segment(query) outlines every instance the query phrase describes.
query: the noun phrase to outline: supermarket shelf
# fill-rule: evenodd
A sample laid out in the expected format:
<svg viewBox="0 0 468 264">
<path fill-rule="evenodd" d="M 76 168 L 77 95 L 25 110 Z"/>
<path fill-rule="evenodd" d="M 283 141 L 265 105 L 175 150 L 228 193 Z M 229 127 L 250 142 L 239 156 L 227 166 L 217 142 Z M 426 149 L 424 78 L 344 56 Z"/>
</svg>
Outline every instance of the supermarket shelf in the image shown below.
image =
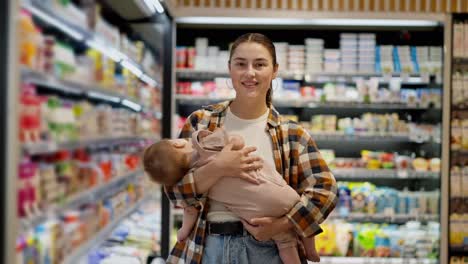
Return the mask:
<svg viewBox="0 0 468 264">
<path fill-rule="evenodd" d="M 420 74 L 410 74 L 406 76 L 399 73 L 385 74 L 370 72 L 335 72 L 307 73 L 279 72 L 277 77 L 290 80 L 304 80 L 307 82 L 321 82 L 325 83 L 331 80 L 324 80 L 322 81 L 319 79 L 328 77 L 331 78 L 340 78 L 349 79 L 353 78 L 376 77 L 380 78 L 379 82 L 388 82 L 392 78 L 398 78 L 403 79 L 403 83 L 412 84 L 427 84 L 430 82 L 424 79 Z M 229 77 L 229 73 L 226 71 L 212 71 L 206 70 L 184 69 L 176 69 L 176 77 L 180 78 L 199 79 L 206 79 L 223 78 Z"/>
<path fill-rule="evenodd" d="M 63 210 L 63 208 L 73 208 L 79 205 L 84 203 L 98 200 L 112 192 L 111 190 L 121 190 L 125 186 L 132 182 L 137 178 L 143 174 L 143 169 L 139 169 L 124 176 L 119 177 L 115 177 L 108 182 L 99 186 L 95 187 L 83 192 L 77 194 L 73 196 L 67 201 L 59 207 Z"/>
<path fill-rule="evenodd" d="M 107 239 L 115 228 L 120 224 L 122 220 L 126 219 L 128 217 L 150 198 L 144 197 L 130 207 L 121 215 L 115 219 L 104 228 L 101 230 L 93 237 L 73 251 L 70 255 L 67 256 L 63 263 L 66 264 L 74 264 L 83 256 L 87 253 L 94 247 L 100 244 Z"/>
<path fill-rule="evenodd" d="M 413 106 L 409 106 L 403 103 L 372 103 L 368 104 L 356 102 L 332 102 L 322 103 L 311 100 L 297 99 L 274 99 L 273 104 L 277 107 L 320 108 L 324 108 L 328 109 L 333 108 L 354 108 L 352 109 L 360 108 L 364 110 L 373 109 L 392 109 L 415 110 L 436 110 L 440 111 L 440 108 L 432 108 Z M 179 94 L 175 96 L 175 97 L 179 104 L 200 105 L 207 105 L 223 101 L 232 99 L 233 98 L 209 97 L 205 96 L 201 96 L 183 95 Z"/>
<path fill-rule="evenodd" d="M 232 100 L 234 98 L 222 97 L 216 97 L 200 96 L 188 95 L 177 94 L 175 97 L 179 104 L 198 105 L 207 105 L 211 104 L 228 100 Z"/>
<path fill-rule="evenodd" d="M 468 245 L 464 246 L 450 246 L 450 251 L 451 255 L 455 255 L 457 256 L 461 255 L 465 256 L 468 255 Z"/>
<path fill-rule="evenodd" d="M 468 58 L 458 58 L 454 57 L 452 60 L 453 64 L 466 65 L 468 65 Z"/>
<path fill-rule="evenodd" d="M 455 111 L 468 111 L 468 101 L 467 103 L 456 105 L 452 105 L 452 110 Z"/>
<path fill-rule="evenodd" d="M 410 142 L 419 143 L 424 143 L 427 141 L 420 142 L 412 141 L 409 135 L 396 135 L 395 133 L 385 134 L 380 135 L 376 134 L 363 133 L 352 135 L 346 135 L 342 133 L 322 133 L 310 132 L 310 133 L 314 140 L 319 141 L 349 141 L 353 142 L 357 141 L 374 142 L 402 143 Z"/>
<path fill-rule="evenodd" d="M 162 81 L 157 81 L 145 73 L 143 67 L 134 61 L 115 47 L 112 43 L 107 43 L 102 37 L 95 33 L 71 22 L 50 8 L 44 1 L 36 0 L 21 0 L 21 6 L 30 12 L 36 17 L 61 31 L 68 36 L 76 40 L 84 43 L 88 46 L 99 51 L 122 66 L 126 68 L 138 77 L 142 81 L 152 86 L 161 88 Z"/>
<path fill-rule="evenodd" d="M 28 228 L 35 227 L 39 225 L 45 221 L 49 217 L 53 217 L 59 214 L 65 210 L 70 208 L 74 208 L 80 205 L 101 199 L 110 193 L 112 193 L 112 190 L 119 190 L 130 183 L 143 174 L 143 170 L 139 169 L 124 176 L 116 177 L 111 180 L 110 181 L 99 186 L 94 187 L 86 191 L 83 191 L 72 196 L 64 202 L 56 206 L 52 207 L 42 214 L 36 216 L 30 219 L 22 219 L 21 221 L 23 226 L 22 229 L 27 230 Z"/>
<path fill-rule="evenodd" d="M 358 168 L 344 169 L 338 168 L 340 169 L 331 169 L 336 179 L 341 180 L 364 179 L 439 179 L 441 173 L 435 172 L 426 172 L 410 170 L 383 169 L 372 170 L 363 168 Z"/>
<path fill-rule="evenodd" d="M 162 113 L 159 111 L 150 110 L 138 103 L 133 99 L 111 91 L 108 89 L 94 85 L 86 85 L 71 81 L 61 80 L 50 75 L 26 68 L 21 68 L 21 74 L 22 80 L 39 86 L 44 86 L 57 91 L 71 94 L 85 96 L 92 99 L 95 99 L 110 103 L 117 103 L 125 107 L 137 112 L 141 111 L 147 113 L 151 113 L 156 117 L 162 118 Z"/>
<path fill-rule="evenodd" d="M 468 156 L 468 150 L 464 149 L 462 150 L 452 150 L 451 153 L 452 151 L 452 156 L 460 156 L 458 155 L 463 156 Z"/>
<path fill-rule="evenodd" d="M 130 144 L 137 143 L 145 141 L 157 141 L 157 138 L 154 139 L 142 137 L 123 137 L 121 138 L 113 138 L 107 139 L 107 138 L 91 140 L 77 141 L 73 141 L 60 143 L 54 142 L 43 142 L 39 143 L 23 144 L 22 148 L 24 152 L 30 155 L 35 155 L 40 154 L 51 153 L 55 152 L 59 150 L 68 149 L 74 149 L 87 147 L 98 148 L 103 148 L 126 144 Z"/>
<path fill-rule="evenodd" d="M 397 214 L 393 215 L 375 214 L 374 215 L 359 213 L 352 213 L 346 216 L 333 215 L 329 219 L 342 219 L 348 222 L 374 223 L 402 224 L 404 224 L 410 221 L 419 221 L 423 222 L 434 221 L 439 221 L 439 215 L 417 215 Z"/>
<path fill-rule="evenodd" d="M 380 258 L 374 257 L 376 258 L 360 257 L 320 257 L 320 263 L 331 264 L 390 264 L 388 263 L 397 264 L 434 264 L 438 263 L 438 259 L 414 258 Z M 307 262 L 311 264 L 315 262 Z"/>
<path fill-rule="evenodd" d="M 333 108 L 348 108 L 368 110 L 369 109 L 387 109 L 418 110 L 436 110 L 440 111 L 442 109 L 438 108 L 411 106 L 404 103 L 371 103 L 349 102 L 327 102 L 323 103 L 310 100 L 296 99 L 287 100 L 281 99 L 274 99 L 273 102 L 275 106 L 280 107 L 295 107 L 320 108 L 324 108 L 328 109 Z"/>
<path fill-rule="evenodd" d="M 187 69 L 176 69 L 176 74 L 177 78 L 206 79 L 211 79 L 223 77 L 225 78 L 230 76 L 228 72 L 224 71 L 218 71 L 220 72 L 212 71 L 201 70 Z"/>
</svg>

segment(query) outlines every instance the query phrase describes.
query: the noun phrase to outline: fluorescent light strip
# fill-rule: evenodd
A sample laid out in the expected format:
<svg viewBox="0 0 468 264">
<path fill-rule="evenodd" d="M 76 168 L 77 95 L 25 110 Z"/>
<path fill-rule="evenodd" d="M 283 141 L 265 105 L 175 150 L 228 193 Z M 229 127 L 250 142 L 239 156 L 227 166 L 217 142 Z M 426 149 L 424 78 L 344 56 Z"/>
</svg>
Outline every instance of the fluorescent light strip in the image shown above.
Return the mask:
<svg viewBox="0 0 468 264">
<path fill-rule="evenodd" d="M 160 0 L 153 0 L 155 7 L 158 13 L 159 12 L 160 14 L 164 13 L 164 9 L 160 2 L 158 1 Z"/>
<path fill-rule="evenodd" d="M 277 18 L 259 18 L 237 17 L 180 17 L 175 19 L 177 23 L 190 24 L 223 24 L 246 25 L 300 25 L 343 26 L 389 26 L 412 27 L 430 27 L 437 26 L 439 22 L 427 20 L 401 20 L 379 19 L 299 19 L 289 18 L 285 19 Z"/>
<path fill-rule="evenodd" d="M 147 75 L 146 74 L 142 74 L 140 77 L 141 80 L 151 86 L 156 87 L 158 83 L 155 80 L 151 78 Z"/>
<path fill-rule="evenodd" d="M 154 5 L 153 5 L 151 0 L 143 0 L 146 6 L 147 6 L 151 13 L 152 15 L 155 11 L 156 13 L 156 9 Z"/>
<path fill-rule="evenodd" d="M 23 7 L 30 11 L 31 13 L 39 18 L 44 21 L 52 25 L 68 35 L 78 41 L 83 41 L 85 36 L 81 33 L 72 28 L 63 22 L 50 15 L 43 11 L 29 4 L 24 3 Z"/>
<path fill-rule="evenodd" d="M 89 91 L 87 94 L 88 96 L 93 98 L 98 99 L 109 101 L 116 103 L 118 103 L 122 100 L 120 98 L 113 96 L 112 96 L 105 94 L 93 91 Z"/>
<path fill-rule="evenodd" d="M 126 99 L 124 99 L 121 103 L 126 106 L 138 112 L 142 110 L 142 107 L 138 104 L 133 102 Z"/>
<path fill-rule="evenodd" d="M 129 61 L 127 60 L 123 60 L 121 63 L 121 65 L 130 71 L 135 75 L 138 77 L 140 77 L 143 73 L 139 68 Z"/>
<path fill-rule="evenodd" d="M 143 0 L 146 6 L 147 6 L 151 13 L 157 12 L 161 14 L 164 13 L 164 9 L 159 0 Z"/>
</svg>

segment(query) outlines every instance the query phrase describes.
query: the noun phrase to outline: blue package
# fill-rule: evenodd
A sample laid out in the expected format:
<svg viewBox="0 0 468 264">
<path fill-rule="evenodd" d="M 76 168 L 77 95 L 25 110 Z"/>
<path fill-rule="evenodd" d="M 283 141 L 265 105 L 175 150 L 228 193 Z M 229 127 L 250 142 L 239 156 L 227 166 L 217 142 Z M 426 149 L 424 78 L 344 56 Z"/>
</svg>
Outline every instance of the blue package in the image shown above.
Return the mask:
<svg viewBox="0 0 468 264">
<path fill-rule="evenodd" d="M 394 46 L 393 49 L 392 56 L 393 54 L 394 71 L 396 73 L 400 73 L 401 71 L 401 67 L 400 60 L 398 52 L 398 50 L 397 46 Z"/>
<path fill-rule="evenodd" d="M 352 206 L 351 192 L 349 188 L 346 186 L 340 186 L 338 189 L 338 194 L 339 200 L 338 211 L 340 216 L 344 217 L 348 216 L 351 210 Z"/>
<path fill-rule="evenodd" d="M 375 69 L 376 73 L 380 73 L 382 72 L 381 65 L 381 55 L 380 46 L 376 46 L 375 53 Z"/>
<path fill-rule="evenodd" d="M 88 254 L 88 264 L 98 264 L 104 259 L 110 255 L 110 254 L 106 252 L 99 249 L 95 250 L 91 250 Z"/>
<path fill-rule="evenodd" d="M 417 51 L 415 46 L 411 46 L 410 49 L 411 59 L 413 64 L 414 72 L 415 73 L 419 74 L 420 73 L 418 60 L 417 55 Z"/>
</svg>

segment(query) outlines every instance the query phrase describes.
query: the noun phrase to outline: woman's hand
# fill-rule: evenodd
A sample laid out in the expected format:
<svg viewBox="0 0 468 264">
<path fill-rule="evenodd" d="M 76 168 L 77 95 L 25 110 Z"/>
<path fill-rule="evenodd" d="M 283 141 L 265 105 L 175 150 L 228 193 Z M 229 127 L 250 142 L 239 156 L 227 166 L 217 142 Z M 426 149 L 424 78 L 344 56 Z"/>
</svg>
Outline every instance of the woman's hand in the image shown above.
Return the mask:
<svg viewBox="0 0 468 264">
<path fill-rule="evenodd" d="M 293 228 L 293 224 L 289 220 L 287 217 L 284 216 L 279 218 L 272 217 L 268 217 L 256 218 L 250 220 L 250 222 L 241 219 L 242 223 L 244 224 L 244 228 L 258 241 L 266 241 L 271 240 L 273 236 L 283 232 L 288 231 Z"/>
<path fill-rule="evenodd" d="M 172 141 L 172 145 L 176 148 L 184 148 L 187 143 L 188 143 L 187 140 L 183 139 L 173 139 Z"/>
<path fill-rule="evenodd" d="M 259 184 L 255 171 L 260 169 L 263 167 L 263 163 L 260 157 L 254 155 L 250 156 L 249 154 L 257 150 L 255 147 L 246 147 L 240 150 L 232 150 L 233 144 L 229 142 L 223 149 L 216 157 L 213 161 L 216 165 L 220 173 L 225 177 L 237 177 L 243 179 L 252 183 Z"/>
</svg>

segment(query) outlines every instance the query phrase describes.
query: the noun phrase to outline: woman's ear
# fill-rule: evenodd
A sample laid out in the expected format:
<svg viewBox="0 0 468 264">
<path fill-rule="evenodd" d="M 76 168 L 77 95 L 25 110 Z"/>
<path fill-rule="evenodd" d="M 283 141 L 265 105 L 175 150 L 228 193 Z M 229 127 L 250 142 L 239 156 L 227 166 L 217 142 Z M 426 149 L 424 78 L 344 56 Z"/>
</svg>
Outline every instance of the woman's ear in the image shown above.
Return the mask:
<svg viewBox="0 0 468 264">
<path fill-rule="evenodd" d="M 231 67 L 230 60 L 228 60 L 228 70 L 231 71 Z"/>
<path fill-rule="evenodd" d="M 273 74 L 273 78 L 271 79 L 276 79 L 277 77 L 279 66 L 277 63 L 275 66 L 274 64 L 273 71 L 274 71 Z"/>
</svg>

